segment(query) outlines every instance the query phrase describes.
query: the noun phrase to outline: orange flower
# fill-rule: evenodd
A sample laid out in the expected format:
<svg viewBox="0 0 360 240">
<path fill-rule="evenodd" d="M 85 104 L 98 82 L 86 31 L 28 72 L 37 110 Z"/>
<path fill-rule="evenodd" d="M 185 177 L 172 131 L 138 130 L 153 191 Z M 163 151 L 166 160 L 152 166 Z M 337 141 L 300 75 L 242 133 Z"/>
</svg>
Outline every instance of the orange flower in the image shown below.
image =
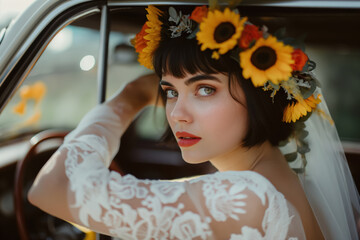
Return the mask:
<svg viewBox="0 0 360 240">
<path fill-rule="evenodd" d="M 154 6 L 150 5 L 145 9 L 148 13 L 146 16 L 148 21 L 144 24 L 141 30 L 131 42 L 134 46 L 137 53 L 139 53 L 138 58 L 139 63 L 144 66 L 152 70 L 153 68 L 152 60 L 154 52 L 157 48 L 161 39 L 161 33 L 162 23 L 158 18 L 164 13 Z"/>
<path fill-rule="evenodd" d="M 246 24 L 242 33 L 241 37 L 239 41 L 239 47 L 243 49 L 247 49 L 252 41 L 256 40 L 262 37 L 263 35 L 261 31 L 259 30 L 257 26 L 250 24 Z"/>
<path fill-rule="evenodd" d="M 292 59 L 294 60 L 294 64 L 291 65 L 294 71 L 301 71 L 305 65 L 308 60 L 308 56 L 300 49 L 295 49 L 292 53 Z"/>
<path fill-rule="evenodd" d="M 207 17 L 208 9 L 206 6 L 199 6 L 195 8 L 191 14 L 190 19 L 194 20 L 195 22 L 200 23 L 204 17 Z"/>
<path fill-rule="evenodd" d="M 147 34 L 145 30 L 149 28 L 148 27 L 146 23 L 145 23 L 142 28 L 141 31 L 137 34 L 136 35 L 134 39 L 133 38 L 131 42 L 135 47 L 136 52 L 140 53 L 147 45 L 148 40 L 147 40 L 143 37 L 147 35 Z"/>
</svg>

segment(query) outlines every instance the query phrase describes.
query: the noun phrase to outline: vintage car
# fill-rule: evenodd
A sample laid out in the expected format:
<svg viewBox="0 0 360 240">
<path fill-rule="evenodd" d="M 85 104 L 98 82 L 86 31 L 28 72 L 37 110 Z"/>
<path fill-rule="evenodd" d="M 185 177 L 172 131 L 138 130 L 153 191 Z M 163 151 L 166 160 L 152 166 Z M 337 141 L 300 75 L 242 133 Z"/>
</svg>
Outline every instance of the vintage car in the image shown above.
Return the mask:
<svg viewBox="0 0 360 240">
<path fill-rule="evenodd" d="M 47 0 L 39 0 L 33 2 L 29 7 L 10 22 L 0 22 L 0 239 L 91 239 L 94 235 L 86 234 L 70 224 L 50 216 L 29 204 L 26 199 L 27 192 L 40 168 L 61 143 L 64 136 L 74 128 L 84 114 L 97 104 L 101 103 L 133 79 L 150 71 L 138 64 L 136 54 L 130 41 L 141 28 L 145 20 L 145 7 L 150 4 L 163 5 L 183 5 L 184 9 L 199 5 L 207 4 L 207 1 L 171 1 L 73 0 L 69 1 Z M 295 37 L 304 36 L 308 54 L 312 60 L 318 63 L 314 72 L 322 84 L 329 107 L 337 126 L 355 182 L 360 187 L 360 46 L 358 29 L 360 25 L 360 1 L 315 1 L 245 0 L 239 4 L 239 11 L 250 18 L 252 22 L 264 24 L 274 31 L 285 25 L 288 34 Z M 216 171 L 210 164 L 191 165 L 184 163 L 177 147 L 170 144 L 162 144 L 160 140 L 165 128 L 163 110 L 148 108 L 134 122 L 123 137 L 121 147 L 111 166 L 112 169 L 123 173 L 130 173 L 140 178 L 159 179 L 170 179 Z M 99 235 L 103 240 L 107 237 Z"/>
</svg>

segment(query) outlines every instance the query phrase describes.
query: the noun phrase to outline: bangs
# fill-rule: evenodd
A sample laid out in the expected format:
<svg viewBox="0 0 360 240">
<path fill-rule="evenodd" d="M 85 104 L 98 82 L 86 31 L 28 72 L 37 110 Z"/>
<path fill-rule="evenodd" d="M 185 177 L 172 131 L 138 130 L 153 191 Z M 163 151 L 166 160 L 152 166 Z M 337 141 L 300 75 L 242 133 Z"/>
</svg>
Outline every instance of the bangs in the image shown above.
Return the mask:
<svg viewBox="0 0 360 240">
<path fill-rule="evenodd" d="M 229 63 L 224 59 L 229 59 L 228 57 L 222 56 L 218 60 L 211 58 L 212 50 L 201 51 L 196 39 L 184 39 L 180 36 L 179 38 L 167 39 L 166 41 L 160 42 L 159 46 L 154 55 L 153 62 L 155 72 L 160 77 L 168 74 L 177 78 L 181 78 L 185 77 L 187 73 L 194 74 L 201 72 L 207 74 L 221 73 L 229 75 L 229 67 L 234 64 Z M 233 59 L 231 61 L 236 63 Z"/>
<path fill-rule="evenodd" d="M 270 97 L 271 91 L 265 91 L 260 87 L 255 87 L 249 79 L 243 79 L 242 70 L 238 62 L 228 53 L 221 55 L 219 59 L 215 59 L 211 58 L 212 50 L 201 51 L 200 46 L 197 44 L 196 39 L 185 39 L 181 37 L 160 42 L 153 58 L 153 64 L 155 72 L 161 79 L 163 75 L 171 75 L 177 78 L 184 78 L 188 74 L 196 74 L 198 73 L 211 74 L 221 73 L 229 76 L 229 92 L 233 99 L 241 104 L 237 94 L 234 90 L 233 86 L 238 85 L 243 89 L 245 96 L 249 119 L 248 129 L 241 146 L 250 147 L 261 144 L 267 140 L 274 146 L 278 146 L 279 142 L 288 138 L 294 130 L 293 125 L 282 122 L 284 108 L 287 104 L 282 103 L 288 98 L 285 92 L 279 91 L 276 95 L 276 102 Z M 177 143 L 169 126 L 162 139 L 168 142 Z M 166 93 L 159 85 L 159 95 L 165 106 L 167 99 Z"/>
</svg>

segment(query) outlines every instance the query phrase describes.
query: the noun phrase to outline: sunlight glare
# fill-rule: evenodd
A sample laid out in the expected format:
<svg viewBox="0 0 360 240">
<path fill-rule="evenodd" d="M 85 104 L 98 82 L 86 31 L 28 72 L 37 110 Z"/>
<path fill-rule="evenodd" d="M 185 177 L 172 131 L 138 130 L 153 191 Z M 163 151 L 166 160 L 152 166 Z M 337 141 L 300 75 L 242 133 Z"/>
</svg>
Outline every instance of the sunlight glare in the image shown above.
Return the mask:
<svg viewBox="0 0 360 240">
<path fill-rule="evenodd" d="M 95 65 L 95 57 L 91 55 L 87 55 L 83 57 L 80 62 L 80 68 L 84 71 L 88 71 L 92 69 Z"/>
</svg>

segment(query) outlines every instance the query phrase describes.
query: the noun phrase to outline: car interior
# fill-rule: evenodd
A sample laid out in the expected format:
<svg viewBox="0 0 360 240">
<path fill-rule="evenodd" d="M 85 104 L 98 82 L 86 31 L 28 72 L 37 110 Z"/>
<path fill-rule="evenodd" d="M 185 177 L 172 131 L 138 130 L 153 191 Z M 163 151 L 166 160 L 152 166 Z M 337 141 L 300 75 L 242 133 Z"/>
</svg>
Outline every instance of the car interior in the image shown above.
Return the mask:
<svg viewBox="0 0 360 240">
<path fill-rule="evenodd" d="M 98 12 L 83 17 L 60 30 L 50 42 L 0 116 L 0 239 L 84 239 L 86 234 L 67 222 L 55 218 L 32 206 L 26 199 L 26 195 L 38 171 L 60 145 L 65 135 L 74 128 L 84 114 L 101 101 L 98 94 L 103 91 L 105 99 L 109 98 L 133 79 L 150 71 L 138 64 L 136 55 L 130 41 L 141 28 L 145 21 L 146 10 L 144 6 L 113 6 L 109 7 L 107 19 L 109 26 L 106 82 L 99 85 L 97 81 L 102 43 L 101 28 L 102 14 Z M 360 74 L 360 46 L 359 41 L 360 33 L 356 30 L 360 24 L 360 9 L 342 8 L 344 9 L 297 7 L 267 7 L 252 5 L 239 7 L 240 14 L 247 16 L 255 24 L 264 25 L 273 31 L 286 31 L 289 36 L 303 37 L 310 58 L 318 64 L 314 71 L 324 90 L 324 94 L 341 138 L 352 174 L 359 190 L 360 184 L 360 112 L 360 82 L 358 78 Z M 183 161 L 178 146 L 172 142 L 163 142 L 162 137 L 167 128 L 164 109 L 149 107 L 139 115 L 121 138 L 121 146 L 110 168 L 123 174 L 131 174 L 142 179 L 175 179 L 204 174 L 216 171 L 210 163 L 191 165 Z M 36 89 L 38 82 L 44 85 L 44 96 L 40 99 L 24 99 L 22 92 L 31 89 Z M 190 5 L 179 8 L 185 13 L 194 7 Z M 19 114 L 19 105 L 26 109 Z M 169 6 L 164 5 L 162 9 L 166 10 Z"/>
</svg>

